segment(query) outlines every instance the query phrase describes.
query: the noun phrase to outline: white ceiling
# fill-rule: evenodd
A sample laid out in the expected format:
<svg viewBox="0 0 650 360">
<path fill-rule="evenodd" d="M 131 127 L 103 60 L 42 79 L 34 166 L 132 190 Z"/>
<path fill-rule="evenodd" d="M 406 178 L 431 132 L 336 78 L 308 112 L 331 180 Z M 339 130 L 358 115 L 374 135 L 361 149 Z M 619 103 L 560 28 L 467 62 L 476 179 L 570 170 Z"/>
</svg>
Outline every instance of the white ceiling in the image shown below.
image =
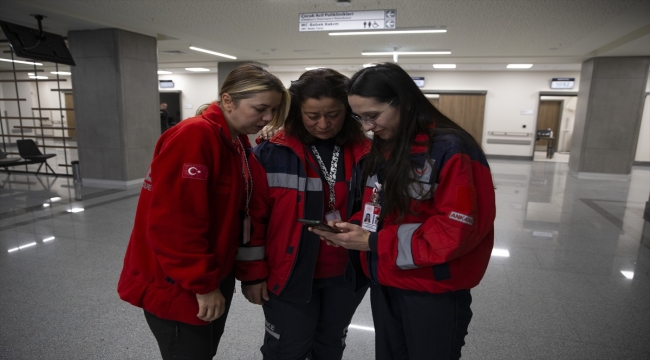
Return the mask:
<svg viewBox="0 0 650 360">
<path fill-rule="evenodd" d="M 209 67 L 215 71 L 217 62 L 229 60 L 189 50 L 191 45 L 236 56 L 238 61 L 252 60 L 268 64 L 271 71 L 303 71 L 306 66 L 328 66 L 340 70 L 355 71 L 368 62 L 392 61 L 391 57 L 369 57 L 360 55 L 362 51 L 392 51 L 396 48 L 402 51 L 450 50 L 452 55 L 424 56 L 400 56 L 399 63 L 409 70 L 433 70 L 432 63 L 457 63 L 457 70 L 503 71 L 508 63 L 534 63 L 532 71 L 579 70 L 581 62 L 596 56 L 650 56 L 650 0 L 351 0 L 351 6 L 338 6 L 336 0 L 0 0 L 0 19 L 36 28 L 36 22 L 29 14 L 45 14 L 44 30 L 65 35 L 68 31 L 113 27 L 157 37 L 159 50 L 159 68 L 175 71 L 191 66 Z M 443 26 L 449 31 L 444 34 L 387 35 L 332 37 L 326 32 L 298 32 L 299 13 L 376 9 L 397 9 L 396 28 Z"/>
</svg>

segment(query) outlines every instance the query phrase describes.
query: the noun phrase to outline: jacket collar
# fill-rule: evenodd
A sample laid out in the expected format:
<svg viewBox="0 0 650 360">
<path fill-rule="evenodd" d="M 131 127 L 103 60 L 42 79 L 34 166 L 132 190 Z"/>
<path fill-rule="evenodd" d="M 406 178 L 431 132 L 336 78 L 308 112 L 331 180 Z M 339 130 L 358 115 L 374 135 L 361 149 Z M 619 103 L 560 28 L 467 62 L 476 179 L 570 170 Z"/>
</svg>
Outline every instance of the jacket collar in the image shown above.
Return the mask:
<svg viewBox="0 0 650 360">
<path fill-rule="evenodd" d="M 298 156 L 305 157 L 305 146 L 297 138 L 290 136 L 286 135 L 284 129 L 280 131 L 270 139 L 269 138 L 269 142 L 274 144 L 286 146 L 292 149 Z M 344 147 L 344 151 L 351 149 L 347 151 L 352 151 L 352 154 L 356 163 L 363 157 L 369 153 L 371 145 L 371 141 L 365 141 L 365 139 L 362 143 Z"/>
<path fill-rule="evenodd" d="M 228 141 L 228 143 L 232 144 L 231 132 L 222 111 L 217 103 L 218 102 L 212 102 L 209 106 L 200 116 L 209 122 L 214 124 L 218 126 L 223 137 L 225 137 Z M 246 134 L 239 134 L 238 137 L 244 146 L 244 148 L 249 148 L 251 147 L 249 139 Z"/>
</svg>

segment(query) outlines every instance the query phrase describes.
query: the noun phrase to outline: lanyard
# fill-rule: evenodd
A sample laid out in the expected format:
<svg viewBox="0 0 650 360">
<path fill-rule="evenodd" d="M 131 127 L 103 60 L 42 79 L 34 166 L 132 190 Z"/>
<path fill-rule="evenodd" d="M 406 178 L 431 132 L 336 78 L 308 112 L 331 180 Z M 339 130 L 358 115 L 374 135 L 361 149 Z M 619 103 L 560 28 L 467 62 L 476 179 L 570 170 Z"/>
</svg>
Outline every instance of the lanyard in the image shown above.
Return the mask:
<svg viewBox="0 0 650 360">
<path fill-rule="evenodd" d="M 246 200 L 245 205 L 246 217 L 248 217 L 249 211 L 249 204 L 252 194 L 253 189 L 252 174 L 248 163 L 245 149 L 239 137 L 237 137 L 238 143 L 241 149 L 241 154 L 243 158 L 243 163 L 245 164 L 245 168 L 246 169 L 242 168 L 242 174 L 244 178 L 245 182 L 246 194 Z M 248 180 L 250 176 L 250 181 Z"/>
<path fill-rule="evenodd" d="M 328 172 L 315 146 L 312 145 L 311 148 L 318 162 L 324 177 L 328 184 L 330 189 L 329 194 L 330 204 L 330 209 L 334 211 L 335 203 L 335 187 L 337 170 L 340 147 L 337 145 L 335 145 L 332 157 L 331 170 Z"/>
</svg>

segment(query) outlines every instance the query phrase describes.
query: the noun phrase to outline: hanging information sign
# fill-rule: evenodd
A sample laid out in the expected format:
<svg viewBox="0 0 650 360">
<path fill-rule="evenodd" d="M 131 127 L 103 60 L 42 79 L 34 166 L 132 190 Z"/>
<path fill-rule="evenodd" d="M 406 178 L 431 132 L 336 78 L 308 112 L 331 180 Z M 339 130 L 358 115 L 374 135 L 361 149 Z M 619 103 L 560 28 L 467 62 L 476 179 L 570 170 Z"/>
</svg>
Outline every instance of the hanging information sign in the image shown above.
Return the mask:
<svg viewBox="0 0 650 360">
<path fill-rule="evenodd" d="M 395 29 L 396 9 L 388 10 L 352 11 L 327 12 L 313 13 L 301 13 L 299 20 L 299 32 L 320 31 L 364 30 L 376 30 Z"/>
</svg>

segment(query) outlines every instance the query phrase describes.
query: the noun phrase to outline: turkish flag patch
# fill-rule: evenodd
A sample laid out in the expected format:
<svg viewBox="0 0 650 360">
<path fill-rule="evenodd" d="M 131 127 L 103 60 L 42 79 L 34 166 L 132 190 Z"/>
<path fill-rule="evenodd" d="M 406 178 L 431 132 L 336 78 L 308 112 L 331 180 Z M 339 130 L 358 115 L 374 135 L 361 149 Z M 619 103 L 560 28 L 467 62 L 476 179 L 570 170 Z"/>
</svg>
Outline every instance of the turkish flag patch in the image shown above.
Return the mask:
<svg viewBox="0 0 650 360">
<path fill-rule="evenodd" d="M 183 166 L 182 177 L 185 178 L 201 180 L 208 180 L 208 170 L 207 166 L 203 165 L 185 163 Z"/>
</svg>

